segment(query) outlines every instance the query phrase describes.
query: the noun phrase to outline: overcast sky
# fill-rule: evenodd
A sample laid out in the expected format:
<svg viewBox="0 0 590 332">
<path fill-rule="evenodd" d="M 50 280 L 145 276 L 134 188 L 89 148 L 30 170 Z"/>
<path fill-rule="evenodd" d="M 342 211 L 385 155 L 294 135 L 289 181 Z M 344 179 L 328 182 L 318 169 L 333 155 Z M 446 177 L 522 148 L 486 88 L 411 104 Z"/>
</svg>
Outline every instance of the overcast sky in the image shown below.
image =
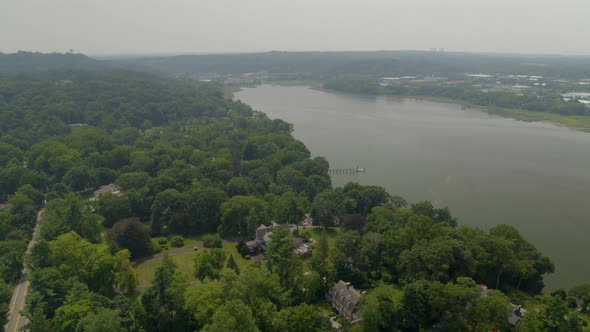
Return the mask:
<svg viewBox="0 0 590 332">
<path fill-rule="evenodd" d="M 161 53 L 244 52 L 276 50 L 426 50 L 435 47 L 455 51 L 533 53 L 574 54 L 590 54 L 590 0 L 327 0 L 0 0 L 0 51 L 5 53 L 19 50 L 64 52 L 71 49 L 86 54 Z"/>
</svg>

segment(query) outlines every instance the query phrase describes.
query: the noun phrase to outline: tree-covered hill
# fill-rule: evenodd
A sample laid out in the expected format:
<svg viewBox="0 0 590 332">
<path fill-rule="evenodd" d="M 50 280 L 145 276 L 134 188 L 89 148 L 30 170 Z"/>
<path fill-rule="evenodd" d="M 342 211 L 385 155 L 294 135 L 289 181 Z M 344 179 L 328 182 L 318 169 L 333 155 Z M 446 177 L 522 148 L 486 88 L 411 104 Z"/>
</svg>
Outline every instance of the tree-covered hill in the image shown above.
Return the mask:
<svg viewBox="0 0 590 332">
<path fill-rule="evenodd" d="M 585 286 L 552 297 L 539 295 L 543 288 L 543 277 L 554 270 L 553 264 L 510 225 L 498 225 L 487 232 L 459 224 L 447 209 L 424 202 L 409 203 L 377 186 L 363 186 L 352 183 L 340 188 L 332 188 L 326 159 L 312 156 L 306 146 L 291 136 L 292 126 L 281 120 L 274 120 L 242 103 L 225 98 L 221 86 L 189 80 L 170 79 L 122 69 L 78 70 L 70 69 L 0 75 L 0 203 L 8 202 L 0 213 L 0 311 L 5 311 L 13 283 L 19 276 L 23 260 L 31 269 L 31 288 L 25 312 L 30 331 L 330 331 L 329 317 L 337 315 L 325 300 L 325 293 L 337 280 L 345 280 L 366 291 L 356 309 L 367 319 L 353 326 L 340 319 L 346 330 L 385 331 L 414 331 L 435 326 L 448 330 L 512 329 L 507 320 L 513 302 L 530 306 L 532 314 L 523 320 L 523 326 L 544 330 L 582 327 L 577 315 L 587 313 L 590 294 Z M 148 289 L 137 289 L 137 277 L 133 263 L 156 252 L 159 243 L 154 238 L 182 245 L 183 237 L 203 239 L 204 247 L 193 253 L 195 283 L 190 283 L 165 254 Z M 277 223 L 261 256 L 252 260 L 245 241 L 253 240 L 260 224 L 269 225 Z M 36 213 L 47 200 L 40 236 L 28 258 L 23 255 L 34 225 Z M 301 242 L 316 237 L 312 257 L 300 258 L 293 250 L 295 236 Z M 222 247 L 231 240 L 249 264 L 240 268 Z M 309 211 L 318 226 L 304 231 L 286 225 L 299 223 Z M 112 192 L 93 197 L 94 189 L 111 184 Z M 480 296 L 482 282 L 493 288 L 486 297 Z M 327 234 L 336 234 L 329 244 Z"/>
<path fill-rule="evenodd" d="M 129 66 L 139 66 L 173 74 L 239 74 L 264 71 L 278 78 L 290 78 L 323 79 L 340 75 L 367 75 L 380 77 L 389 76 L 420 75 L 439 75 L 453 77 L 469 73 L 523 74 L 570 78 L 590 78 L 590 57 L 499 54 L 486 54 L 451 52 L 401 51 L 349 52 L 273 52 L 261 53 L 184 55 L 159 57 L 144 57 L 109 60 L 113 64 Z"/>
<path fill-rule="evenodd" d="M 74 53 L 44 53 L 20 51 L 16 53 L 0 53 L 0 72 L 30 72 L 42 70 L 57 69 L 87 69 L 104 67 L 104 64 L 96 60 L 82 54 Z"/>
</svg>

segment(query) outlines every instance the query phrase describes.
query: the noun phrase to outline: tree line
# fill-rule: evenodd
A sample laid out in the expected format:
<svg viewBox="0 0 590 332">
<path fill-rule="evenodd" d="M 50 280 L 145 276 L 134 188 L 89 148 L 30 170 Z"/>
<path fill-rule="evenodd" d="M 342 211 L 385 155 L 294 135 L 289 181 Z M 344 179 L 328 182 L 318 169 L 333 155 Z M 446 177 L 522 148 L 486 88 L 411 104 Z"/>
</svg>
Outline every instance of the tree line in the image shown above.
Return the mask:
<svg viewBox="0 0 590 332">
<path fill-rule="evenodd" d="M 521 109 L 536 112 L 546 112 L 564 115 L 586 115 L 590 114 L 587 107 L 582 103 L 564 101 L 559 92 L 555 91 L 537 93 L 533 92 L 517 92 L 488 89 L 484 90 L 464 85 L 435 84 L 427 83 L 401 85 L 379 86 L 377 79 L 371 76 L 352 76 L 348 75 L 331 78 L 325 81 L 323 86 L 328 89 L 350 93 L 368 94 L 375 95 L 380 94 L 398 96 L 422 96 L 439 97 L 462 101 L 478 106 L 514 109 Z"/>
</svg>

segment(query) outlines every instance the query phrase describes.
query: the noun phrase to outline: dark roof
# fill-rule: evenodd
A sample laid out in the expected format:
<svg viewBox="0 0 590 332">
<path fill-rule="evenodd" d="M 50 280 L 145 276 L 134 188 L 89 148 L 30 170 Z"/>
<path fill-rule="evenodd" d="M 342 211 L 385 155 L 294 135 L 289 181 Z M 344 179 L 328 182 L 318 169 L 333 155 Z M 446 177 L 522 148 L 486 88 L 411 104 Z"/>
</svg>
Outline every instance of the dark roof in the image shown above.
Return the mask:
<svg viewBox="0 0 590 332">
<path fill-rule="evenodd" d="M 340 280 L 333 286 L 333 291 L 338 292 L 339 296 L 345 298 L 347 302 L 356 305 L 361 297 L 361 293 L 356 290 L 351 284 Z"/>
</svg>

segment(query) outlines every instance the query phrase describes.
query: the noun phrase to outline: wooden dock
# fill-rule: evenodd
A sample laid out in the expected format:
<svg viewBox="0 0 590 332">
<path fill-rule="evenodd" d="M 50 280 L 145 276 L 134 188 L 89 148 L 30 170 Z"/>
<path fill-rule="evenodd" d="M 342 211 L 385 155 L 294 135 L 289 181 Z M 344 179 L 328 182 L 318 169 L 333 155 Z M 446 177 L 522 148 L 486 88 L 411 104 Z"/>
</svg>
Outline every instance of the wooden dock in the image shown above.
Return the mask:
<svg viewBox="0 0 590 332">
<path fill-rule="evenodd" d="M 365 168 L 355 167 L 357 168 L 339 168 L 329 169 L 328 172 L 330 175 L 345 174 L 354 174 L 365 173 Z"/>
</svg>

